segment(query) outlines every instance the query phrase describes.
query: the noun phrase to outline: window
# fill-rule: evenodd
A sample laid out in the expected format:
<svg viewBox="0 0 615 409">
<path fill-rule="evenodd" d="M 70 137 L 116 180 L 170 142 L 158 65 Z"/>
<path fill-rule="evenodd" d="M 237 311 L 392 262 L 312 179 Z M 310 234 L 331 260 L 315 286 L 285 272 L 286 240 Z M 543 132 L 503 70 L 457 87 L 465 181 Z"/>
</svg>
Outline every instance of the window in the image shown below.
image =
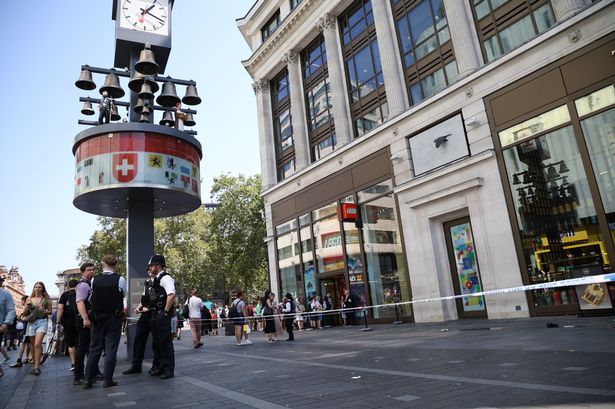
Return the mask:
<svg viewBox="0 0 615 409">
<path fill-rule="evenodd" d="M 302 0 L 290 0 L 291 8 L 291 10 L 293 10 L 300 4 Z"/>
<path fill-rule="evenodd" d="M 276 160 L 278 179 L 280 181 L 292 175 L 295 171 L 294 149 L 292 119 L 290 112 L 290 99 L 288 73 L 285 68 L 282 72 L 271 81 L 271 92 L 275 144 Z"/>
<path fill-rule="evenodd" d="M 346 10 L 339 18 L 340 33 L 342 40 L 343 51 L 350 94 L 351 108 L 355 137 L 361 136 L 383 123 L 388 113 L 380 56 L 377 42 L 371 0 L 359 0 Z"/>
<path fill-rule="evenodd" d="M 330 86 L 327 65 L 327 58 L 324 40 L 322 35 L 302 51 L 301 56 L 304 84 L 304 91 L 306 100 L 307 118 L 311 152 L 311 160 L 316 161 L 332 152 L 335 147 L 335 132 L 332 112 Z"/>
<path fill-rule="evenodd" d="M 554 15 L 548 0 L 472 0 L 473 10 L 485 59 L 490 62 L 515 49 L 551 27 L 555 24 Z"/>
<path fill-rule="evenodd" d="M 280 14 L 279 9 L 270 19 L 261 30 L 261 35 L 263 43 L 276 29 L 277 29 L 280 24 Z"/>
<path fill-rule="evenodd" d="M 403 61 L 405 77 L 408 88 L 411 104 L 414 105 L 444 89 L 458 79 L 458 71 L 444 7 L 443 0 L 393 0 L 393 7 L 396 23 L 400 49 Z"/>
</svg>

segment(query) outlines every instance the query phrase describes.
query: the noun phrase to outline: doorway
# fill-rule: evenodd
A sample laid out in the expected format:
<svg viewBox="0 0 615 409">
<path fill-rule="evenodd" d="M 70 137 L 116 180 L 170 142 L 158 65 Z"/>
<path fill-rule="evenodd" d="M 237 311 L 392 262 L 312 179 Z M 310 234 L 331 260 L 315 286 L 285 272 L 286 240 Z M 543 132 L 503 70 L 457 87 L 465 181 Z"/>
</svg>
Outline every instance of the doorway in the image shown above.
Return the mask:
<svg viewBox="0 0 615 409">
<path fill-rule="evenodd" d="M 337 276 L 320 280 L 320 293 L 323 301 L 328 294 L 331 298 L 331 305 L 326 308 L 332 310 L 340 309 L 342 306 L 344 291 L 347 287 L 344 275 L 339 275 Z M 328 314 L 324 316 L 323 325 L 340 325 L 340 314 Z"/>
<path fill-rule="evenodd" d="M 476 251 L 469 216 L 459 219 L 444 223 L 444 227 L 450 266 L 452 280 L 455 295 L 462 295 L 471 294 L 482 291 L 482 287 Z M 473 297 L 463 297 L 455 299 L 459 318 L 487 318 L 487 313 L 484 296 L 475 296 Z"/>
</svg>

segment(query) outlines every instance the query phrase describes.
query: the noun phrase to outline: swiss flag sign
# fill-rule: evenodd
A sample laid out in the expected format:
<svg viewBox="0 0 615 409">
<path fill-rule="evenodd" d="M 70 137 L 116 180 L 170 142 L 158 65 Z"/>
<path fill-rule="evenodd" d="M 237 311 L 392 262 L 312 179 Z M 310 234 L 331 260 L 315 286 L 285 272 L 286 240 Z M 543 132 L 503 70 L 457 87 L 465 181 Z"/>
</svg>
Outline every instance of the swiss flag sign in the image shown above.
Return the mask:
<svg viewBox="0 0 615 409">
<path fill-rule="evenodd" d="M 136 153 L 123 153 L 119 154 L 114 154 L 112 162 L 112 170 L 113 176 L 118 182 L 122 183 L 126 183 L 132 181 L 135 177 L 137 173 L 137 168 L 138 158 Z"/>
</svg>

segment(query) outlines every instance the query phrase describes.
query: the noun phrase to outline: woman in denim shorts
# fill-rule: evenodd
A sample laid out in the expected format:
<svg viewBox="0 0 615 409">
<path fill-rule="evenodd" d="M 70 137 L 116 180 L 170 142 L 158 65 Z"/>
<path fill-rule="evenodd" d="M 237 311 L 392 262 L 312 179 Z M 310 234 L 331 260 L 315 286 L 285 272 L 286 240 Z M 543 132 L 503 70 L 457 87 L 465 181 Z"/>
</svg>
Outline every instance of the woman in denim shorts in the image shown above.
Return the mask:
<svg viewBox="0 0 615 409">
<path fill-rule="evenodd" d="M 42 342 L 48 330 L 48 318 L 52 313 L 52 301 L 47 292 L 43 282 L 36 282 L 32 292 L 26 303 L 26 308 L 30 311 L 37 310 L 36 318 L 33 322 L 28 322 L 26 330 L 26 336 L 30 337 L 30 341 L 34 352 L 34 359 L 33 368 L 29 374 L 40 375 L 40 365 L 42 354 Z"/>
</svg>

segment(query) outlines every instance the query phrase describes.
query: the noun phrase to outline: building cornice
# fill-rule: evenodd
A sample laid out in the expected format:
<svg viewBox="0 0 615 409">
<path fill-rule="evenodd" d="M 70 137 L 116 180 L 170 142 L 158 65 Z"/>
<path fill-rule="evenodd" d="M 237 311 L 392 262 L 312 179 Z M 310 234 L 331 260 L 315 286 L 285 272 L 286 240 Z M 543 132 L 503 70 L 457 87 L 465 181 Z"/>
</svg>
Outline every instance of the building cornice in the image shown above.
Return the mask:
<svg viewBox="0 0 615 409">
<path fill-rule="evenodd" d="M 281 24 L 263 44 L 255 50 L 249 59 L 242 61 L 242 63 L 250 75 L 254 78 L 259 69 L 266 62 L 271 58 L 272 54 L 280 49 L 282 44 L 299 28 L 302 27 L 302 23 L 307 17 L 311 16 L 314 12 L 325 0 L 303 0 L 297 7 Z"/>
</svg>

